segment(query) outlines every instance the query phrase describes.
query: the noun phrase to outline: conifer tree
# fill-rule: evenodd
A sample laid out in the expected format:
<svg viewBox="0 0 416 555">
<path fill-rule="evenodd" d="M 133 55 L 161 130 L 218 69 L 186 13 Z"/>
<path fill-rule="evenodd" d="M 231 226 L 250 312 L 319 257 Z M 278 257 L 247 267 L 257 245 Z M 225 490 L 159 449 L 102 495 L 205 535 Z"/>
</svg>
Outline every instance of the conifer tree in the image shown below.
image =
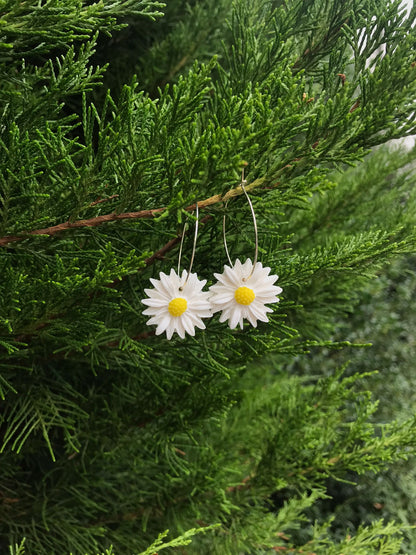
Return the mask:
<svg viewBox="0 0 416 555">
<path fill-rule="evenodd" d="M 333 537 L 330 518 L 311 519 L 311 510 L 328 497 L 328 479 L 341 481 L 351 473 L 375 472 L 416 452 L 415 419 L 380 424 L 372 417 L 377 403 L 361 385 L 364 378 L 351 367 L 302 371 L 297 363 L 311 352 L 332 353 L 346 346 L 367 344 L 369 337 L 337 336 L 339 318 L 354 313 L 361 291 L 390 259 L 415 250 L 414 152 L 379 150 L 362 162 L 374 147 L 415 133 L 415 7 L 407 18 L 398 0 L 199 0 L 86 2 L 82 0 L 6 1 L 0 2 L 0 208 L 1 212 L 0 411 L 0 550 L 14 554 L 152 554 L 160 551 L 204 554 L 305 553 L 345 554 L 399 553 L 404 526 L 380 519 Z M 240 178 L 243 170 L 259 228 L 259 260 L 279 276 L 280 298 L 267 322 L 232 330 L 215 315 L 192 337 L 156 335 L 143 311 L 149 281 L 177 266 L 182 237 L 182 266 L 190 265 L 197 206 L 199 227 L 193 270 L 211 286 L 227 261 L 223 241 L 223 219 L 226 215 L 227 240 L 232 260 L 254 257 L 253 223 Z"/>
</svg>

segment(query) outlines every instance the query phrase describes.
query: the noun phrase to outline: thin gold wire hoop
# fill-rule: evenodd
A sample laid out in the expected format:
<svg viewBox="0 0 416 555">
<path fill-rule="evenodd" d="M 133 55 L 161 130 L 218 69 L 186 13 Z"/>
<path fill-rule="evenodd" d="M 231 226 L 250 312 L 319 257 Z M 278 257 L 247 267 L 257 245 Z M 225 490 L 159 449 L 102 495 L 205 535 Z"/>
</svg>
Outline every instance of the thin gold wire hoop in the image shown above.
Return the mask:
<svg viewBox="0 0 416 555">
<path fill-rule="evenodd" d="M 252 269 L 250 273 L 247 277 L 243 278 L 243 282 L 244 281 L 248 280 L 253 274 L 255 266 L 257 262 L 258 256 L 258 231 L 256 218 L 252 202 L 245 188 L 245 184 L 248 182 L 244 178 L 244 168 L 242 171 L 242 179 L 240 185 L 244 193 L 249 204 L 252 216 L 255 236 L 255 251 L 253 264 Z M 227 258 L 231 267 L 234 266 L 232 262 L 230 257 L 226 239 L 226 228 L 225 224 L 226 220 L 226 214 L 224 214 L 223 219 L 223 240 Z M 225 209 L 228 204 L 228 200 L 225 205 Z"/>
<path fill-rule="evenodd" d="M 183 289 L 188 281 L 192 268 L 196 249 L 196 245 L 198 232 L 199 221 L 198 216 L 199 218 L 199 211 L 198 204 L 196 201 L 196 218 L 193 244 L 191 258 L 188 271 L 184 283 L 179 287 L 179 291 Z M 187 226 L 187 222 L 185 222 L 182 234 L 178 258 L 178 276 L 180 276 L 180 271 L 182 252 L 185 234 Z"/>
</svg>

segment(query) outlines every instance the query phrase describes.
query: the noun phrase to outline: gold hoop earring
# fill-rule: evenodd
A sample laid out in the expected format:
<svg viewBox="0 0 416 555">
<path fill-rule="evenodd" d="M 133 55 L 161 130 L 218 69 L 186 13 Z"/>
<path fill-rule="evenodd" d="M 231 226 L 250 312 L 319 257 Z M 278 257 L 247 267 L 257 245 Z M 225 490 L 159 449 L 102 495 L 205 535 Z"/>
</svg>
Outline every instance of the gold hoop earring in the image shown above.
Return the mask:
<svg viewBox="0 0 416 555">
<path fill-rule="evenodd" d="M 181 284 L 180 291 L 184 287 L 188 281 L 192 269 L 196 248 L 197 237 L 198 233 L 199 221 L 199 209 L 198 204 L 196 201 L 195 218 L 196 216 L 194 235 L 192 251 L 189 267 L 186 276 L 185 281 Z M 178 265 L 177 274 L 179 277 L 180 273 L 181 261 L 184 239 L 186 232 L 187 222 L 185 222 L 182 234 L 181 239 L 178 257 Z"/>
<path fill-rule="evenodd" d="M 245 185 L 247 182 L 244 178 L 244 168 L 242 171 L 242 180 L 240 184 L 241 188 L 243 191 L 248 202 L 251 211 L 255 236 L 255 250 L 253 263 L 253 267 L 250 274 L 245 280 L 250 278 L 252 274 L 257 263 L 258 255 L 258 232 L 256 216 L 252 202 L 246 190 Z M 223 219 L 223 241 L 226 254 L 228 260 L 231 268 L 233 264 L 230 257 L 226 237 L 226 228 L 225 224 L 226 220 L 226 214 L 224 214 Z M 228 202 L 227 200 L 226 207 L 227 206 Z"/>
<path fill-rule="evenodd" d="M 183 270 L 181 276 L 180 269 L 184 238 L 186 233 L 186 221 L 182 234 L 178 259 L 178 267 L 177 272 L 172 268 L 169 275 L 160 272 L 159 279 L 149 279 L 154 288 L 144 290 L 148 298 L 142 300 L 141 302 L 148 307 L 143 311 L 143 315 L 151 316 L 147 323 L 149 325 L 156 325 L 156 335 L 160 335 L 165 332 L 169 341 L 176 332 L 183 340 L 186 333 L 195 336 L 195 327 L 205 330 L 205 325 L 201 318 L 209 318 L 212 314 L 209 299 L 209 292 L 201 291 L 208 280 L 199 280 L 196 273 L 191 273 L 195 254 L 198 230 L 198 204 L 196 204 L 196 218 L 193 245 L 189 269 Z"/>
<path fill-rule="evenodd" d="M 273 285 L 278 279 L 278 275 L 270 275 L 271 267 L 263 267 L 261 262 L 257 262 L 258 254 L 258 233 L 256 217 L 251 200 L 245 188 L 246 182 L 243 171 L 240 185 L 248 201 L 252 215 L 255 234 L 255 253 L 253 262 L 248 257 L 243 264 L 238 258 L 233 265 L 230 257 L 226 240 L 225 225 L 225 214 L 223 221 L 223 234 L 225 250 L 230 266 L 225 265 L 222 274 L 213 274 L 218 282 L 210 287 L 211 296 L 210 300 L 212 313 L 221 312 L 220 322 L 228 321 L 228 325 L 232 329 L 236 328 L 239 323 L 241 330 L 245 319 L 254 327 L 257 327 L 257 321 L 265 322 L 269 321 L 267 314 L 274 311 L 265 304 L 280 302 L 278 296 L 282 291 L 281 287 Z"/>
</svg>

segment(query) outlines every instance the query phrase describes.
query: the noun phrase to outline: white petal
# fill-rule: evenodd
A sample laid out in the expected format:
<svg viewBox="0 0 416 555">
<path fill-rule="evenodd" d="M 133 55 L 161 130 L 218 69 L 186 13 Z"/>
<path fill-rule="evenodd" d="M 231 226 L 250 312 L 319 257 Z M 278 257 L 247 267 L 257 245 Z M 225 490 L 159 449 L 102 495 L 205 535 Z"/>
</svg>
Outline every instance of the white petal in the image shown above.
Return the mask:
<svg viewBox="0 0 416 555">
<path fill-rule="evenodd" d="M 191 295 L 196 294 L 200 294 L 201 290 L 206 285 L 207 280 L 199 280 L 196 273 L 191 273 L 188 280 L 183 288 L 184 293 Z M 183 279 L 182 279 L 181 283 L 185 283 L 187 273 L 188 272 L 184 271 Z"/>
<path fill-rule="evenodd" d="M 146 323 L 148 325 L 158 325 L 161 320 L 161 318 L 159 314 L 150 318 Z"/>
<path fill-rule="evenodd" d="M 241 268 L 241 275 L 243 278 L 247 278 L 249 275 L 253 267 L 253 265 L 251 261 L 252 260 L 248 258 L 244 263 Z"/>
<path fill-rule="evenodd" d="M 187 312 L 187 316 L 188 316 L 193 326 L 198 327 L 202 329 L 205 329 L 205 325 L 202 321 L 201 319 L 201 315 L 199 313 L 197 314 L 191 312 Z"/>
<path fill-rule="evenodd" d="M 210 301 L 197 298 L 195 299 L 191 299 L 189 303 L 189 309 L 195 311 L 201 310 L 205 310 L 210 308 Z"/>
<path fill-rule="evenodd" d="M 266 292 L 271 294 L 276 295 L 282 292 L 282 290 L 280 287 L 266 284 L 262 283 L 257 283 L 255 287 L 255 291 L 259 294 L 263 292 Z"/>
<path fill-rule="evenodd" d="M 217 283 L 210 287 L 210 289 L 213 287 L 217 288 L 221 287 L 226 288 L 233 287 L 235 286 L 232 281 L 231 283 L 225 272 L 222 274 L 214 274 L 214 276 L 217 280 Z"/>
<path fill-rule="evenodd" d="M 206 329 L 206 327 L 203 321 L 199 318 L 198 317 L 196 323 L 195 321 L 195 326 L 199 328 L 200 329 Z"/>
<path fill-rule="evenodd" d="M 268 267 L 263 267 L 261 262 L 257 262 L 253 270 L 252 278 L 255 279 L 261 278 L 264 279 L 267 277 L 270 272 L 271 269 Z"/>
<path fill-rule="evenodd" d="M 242 323 L 241 312 L 239 308 L 235 307 L 235 308 L 229 320 L 229 327 L 232 329 L 234 329 L 240 321 L 240 328 Z"/>
<path fill-rule="evenodd" d="M 146 316 L 153 316 L 158 314 L 161 312 L 161 308 L 150 307 L 142 311 L 142 314 Z"/>
<path fill-rule="evenodd" d="M 272 268 L 268 267 L 262 267 L 262 263 L 258 262 L 255 267 L 252 275 L 250 279 L 255 283 L 263 283 L 272 284 L 278 279 L 278 275 L 269 275 Z"/>
<path fill-rule="evenodd" d="M 180 317 L 177 318 L 176 327 L 176 331 L 182 340 L 183 339 L 185 338 L 185 330 L 184 326 Z"/>
<path fill-rule="evenodd" d="M 268 289 L 272 287 L 272 283 L 267 279 L 267 276 L 259 276 L 253 275 L 246 281 L 246 285 L 252 288 L 257 290 L 260 289 Z"/>
<path fill-rule="evenodd" d="M 167 295 L 155 289 L 144 289 L 145 294 L 149 297 L 153 298 L 168 299 Z"/>
<path fill-rule="evenodd" d="M 161 279 L 165 288 L 168 292 L 168 294 L 173 296 L 174 297 L 178 296 L 179 292 L 179 289 L 181 281 L 179 277 L 173 269 L 171 269 L 170 274 L 170 275 L 165 277 Z M 162 272 L 160 275 L 162 276 Z"/>
<path fill-rule="evenodd" d="M 187 311 L 187 314 L 194 316 L 197 316 L 201 318 L 208 318 L 212 316 L 212 311 L 210 306 L 208 309 L 203 309 L 205 310 L 200 309 L 196 311 L 192 310 L 191 309 Z"/>
<path fill-rule="evenodd" d="M 274 295 L 260 294 L 256 294 L 256 300 L 264 304 L 273 303 L 279 302 L 279 298 Z"/>
<path fill-rule="evenodd" d="M 162 272 L 160 274 L 161 280 L 157 280 L 150 277 L 150 281 L 157 291 L 164 296 L 169 297 L 171 297 L 172 293 L 172 290 L 171 285 L 166 275 Z M 164 276 L 167 279 L 163 279 Z"/>
<path fill-rule="evenodd" d="M 159 323 L 156 330 L 156 335 L 159 335 L 163 333 L 169 326 L 171 322 L 171 318 L 168 316 L 164 316 L 164 317 L 160 319 Z"/>
<path fill-rule="evenodd" d="M 256 318 L 257 319 L 263 322 L 267 322 L 269 321 L 267 315 L 266 317 L 266 312 L 273 312 L 272 309 L 262 306 L 264 307 L 255 306 L 254 303 L 250 306 L 250 311 Z"/>
<path fill-rule="evenodd" d="M 230 318 L 230 310 L 226 309 L 227 310 L 223 310 L 220 316 L 219 321 L 221 324 Z"/>
<path fill-rule="evenodd" d="M 249 309 L 254 308 L 258 311 L 264 313 L 271 313 L 273 312 L 273 308 L 270 307 L 265 305 L 262 303 L 256 300 L 250 305 Z"/>
<path fill-rule="evenodd" d="M 248 311 L 246 317 L 252 326 L 256 328 L 257 326 L 257 320 L 252 311 Z"/>
<path fill-rule="evenodd" d="M 236 267 L 232 269 L 227 266 L 224 266 L 224 270 L 223 275 L 228 283 L 234 285 L 235 287 L 239 287 L 240 286 L 242 282 L 242 278 L 241 274 Z"/>
<path fill-rule="evenodd" d="M 233 268 L 236 272 L 241 273 L 242 266 L 243 266 L 240 260 L 237 258 L 233 266 Z"/>
<path fill-rule="evenodd" d="M 189 335 L 194 336 L 195 336 L 195 331 L 193 323 L 190 315 L 186 313 L 182 315 L 182 322 L 185 330 Z"/>
<path fill-rule="evenodd" d="M 152 298 L 148 298 L 146 299 L 142 299 L 141 302 L 146 305 L 152 307 L 161 307 L 166 306 L 167 302 L 165 299 Z"/>
<path fill-rule="evenodd" d="M 223 274 L 217 273 L 215 273 L 213 274 L 216 279 L 219 280 L 223 278 Z"/>
<path fill-rule="evenodd" d="M 160 284 L 160 280 L 154 279 L 155 278 L 150 278 L 150 281 L 152 285 L 153 285 L 156 290 L 159 290 Z M 151 291 L 150 289 L 146 291 L 146 294 L 148 294 L 147 291 Z"/>
<path fill-rule="evenodd" d="M 233 300 L 234 296 L 234 290 L 230 290 L 232 291 L 229 291 L 213 294 L 210 300 L 211 303 L 220 304 L 226 303 Z"/>
<path fill-rule="evenodd" d="M 233 294 L 236 288 L 234 285 L 230 284 L 226 285 L 226 286 L 219 283 L 216 283 L 209 288 L 210 295 L 212 296 L 213 294 L 217 295 L 220 294 L 229 293 Z"/>
</svg>

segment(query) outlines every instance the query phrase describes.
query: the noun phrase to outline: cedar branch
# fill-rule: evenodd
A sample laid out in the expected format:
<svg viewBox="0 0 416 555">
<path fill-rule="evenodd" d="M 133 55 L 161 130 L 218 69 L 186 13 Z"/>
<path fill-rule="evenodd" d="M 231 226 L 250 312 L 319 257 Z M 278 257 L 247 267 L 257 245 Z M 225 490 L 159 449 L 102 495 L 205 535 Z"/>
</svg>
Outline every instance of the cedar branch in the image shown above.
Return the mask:
<svg viewBox="0 0 416 555">
<path fill-rule="evenodd" d="M 159 208 L 134 212 L 129 212 L 118 214 L 114 213 L 98 216 L 93 218 L 80 220 L 73 222 L 66 222 L 45 228 L 24 232 L 20 235 L 11 235 L 0 238 L 0 246 L 5 246 L 11 243 L 18 242 L 33 236 L 40 235 L 52 236 L 58 233 L 74 229 L 89 227 L 95 227 L 110 222 L 130 219 L 132 220 L 143 219 L 152 219 L 167 210 L 167 207 Z M 198 208 L 201 210 L 207 207 L 220 202 L 225 202 L 233 197 L 241 195 L 243 191 L 240 185 L 230 190 L 224 195 L 218 194 L 198 202 Z M 246 190 L 250 190 L 260 187 L 264 181 L 262 177 L 245 186 Z M 185 208 L 186 211 L 191 212 L 195 210 L 196 205 L 194 204 Z"/>
<path fill-rule="evenodd" d="M 182 240 L 182 234 L 179 234 L 170 240 L 157 251 L 156 251 L 149 257 L 145 261 L 144 267 L 138 269 L 138 272 L 141 271 L 151 265 L 157 260 L 162 260 L 166 254 L 176 246 Z M 16 337 L 16 341 L 24 342 L 28 341 L 31 337 L 35 336 L 37 332 L 46 327 L 55 319 L 63 317 L 65 312 L 49 315 L 46 320 L 37 325 L 35 329 L 29 334 L 22 334 Z M 152 332 L 144 332 L 132 338 L 133 340 L 138 341 L 145 339 L 155 334 L 153 330 Z M 107 288 L 115 288 L 126 278 L 121 278 L 107 284 Z M 107 343 L 106 347 L 117 347 L 119 344 L 119 340 Z M 204 224 L 212 218 L 209 214 L 200 220 L 200 224 Z M 88 297 L 91 299 L 101 293 L 91 293 Z M 187 230 L 183 233 L 187 234 L 190 230 Z"/>
</svg>

